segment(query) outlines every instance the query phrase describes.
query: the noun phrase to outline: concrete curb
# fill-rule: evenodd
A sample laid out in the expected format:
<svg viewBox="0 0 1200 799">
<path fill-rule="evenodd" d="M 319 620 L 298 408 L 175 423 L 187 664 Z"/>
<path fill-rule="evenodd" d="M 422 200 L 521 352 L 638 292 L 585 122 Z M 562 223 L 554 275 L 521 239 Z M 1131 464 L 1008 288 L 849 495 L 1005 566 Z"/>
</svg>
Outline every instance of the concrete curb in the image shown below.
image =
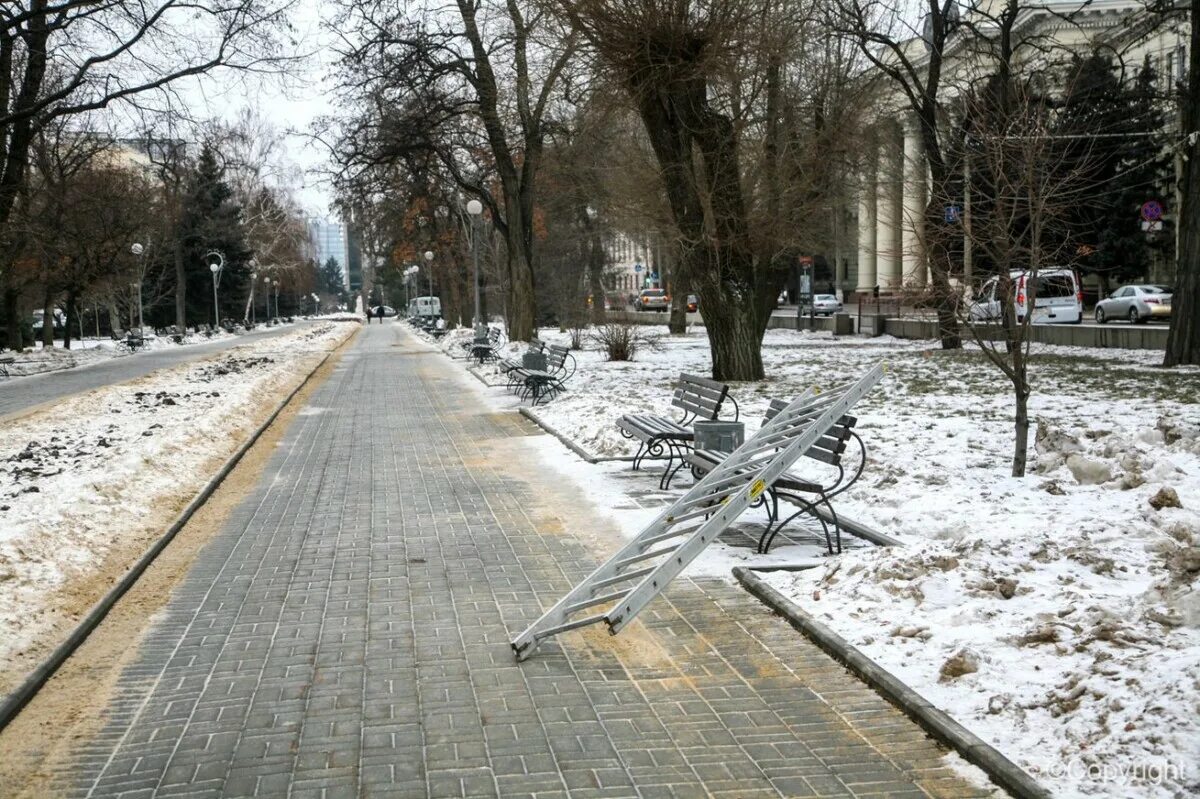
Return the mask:
<svg viewBox="0 0 1200 799">
<path fill-rule="evenodd" d="M 295 397 L 311 380 L 313 376 L 336 353 L 352 340 L 356 332 L 340 345 L 326 354 L 223 465 L 188 504 L 166 531 L 131 568 L 92 608 L 67 637 L 0 704 L 0 731 L 4 730 L 61 666 L 85 641 L 100 624 L 115 604 L 130 590 L 140 577 L 209 498 Z"/>
<path fill-rule="evenodd" d="M 1027 773 L 992 746 L 983 741 L 880 666 L 765 582 L 751 570 L 744 567 L 734 567 L 733 575 L 745 589 L 778 614 L 828 654 L 841 663 L 919 725 L 934 738 L 956 751 L 969 762 L 984 770 L 992 780 L 1018 799 L 1048 799 L 1052 795 Z"/>
<path fill-rule="evenodd" d="M 605 462 L 630 462 L 634 460 L 633 456 L 596 456 L 592 455 L 552 426 L 542 420 L 528 408 L 520 406 L 519 411 L 523 416 L 548 433 L 556 438 L 568 448 L 587 462 L 593 464 Z M 648 457 L 644 460 L 652 461 L 657 460 L 666 460 L 662 458 L 656 458 Z"/>
</svg>

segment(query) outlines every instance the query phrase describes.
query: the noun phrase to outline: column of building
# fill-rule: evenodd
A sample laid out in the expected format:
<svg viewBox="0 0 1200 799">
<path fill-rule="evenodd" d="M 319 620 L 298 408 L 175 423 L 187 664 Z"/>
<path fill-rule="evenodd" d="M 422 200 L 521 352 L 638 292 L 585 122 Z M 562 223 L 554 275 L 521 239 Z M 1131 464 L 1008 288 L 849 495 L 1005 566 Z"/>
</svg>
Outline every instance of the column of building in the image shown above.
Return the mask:
<svg viewBox="0 0 1200 799">
<path fill-rule="evenodd" d="M 927 168 L 919 124 L 915 118 L 909 116 L 903 126 L 903 180 L 902 223 L 902 273 L 904 282 L 915 287 L 924 287 L 927 283 L 927 260 L 925 256 L 924 231 L 924 217 L 926 202 L 926 176 Z"/>
<path fill-rule="evenodd" d="M 869 145 L 859 178 L 858 210 L 857 289 L 859 293 L 871 293 L 876 285 L 876 157 L 873 145 Z"/>
<path fill-rule="evenodd" d="M 901 220 L 903 203 L 902 152 L 897 131 L 893 125 L 884 122 L 879 129 L 879 150 L 876 174 L 876 282 L 882 292 L 889 292 L 899 289 L 901 285 L 901 261 L 902 257 Z"/>
</svg>

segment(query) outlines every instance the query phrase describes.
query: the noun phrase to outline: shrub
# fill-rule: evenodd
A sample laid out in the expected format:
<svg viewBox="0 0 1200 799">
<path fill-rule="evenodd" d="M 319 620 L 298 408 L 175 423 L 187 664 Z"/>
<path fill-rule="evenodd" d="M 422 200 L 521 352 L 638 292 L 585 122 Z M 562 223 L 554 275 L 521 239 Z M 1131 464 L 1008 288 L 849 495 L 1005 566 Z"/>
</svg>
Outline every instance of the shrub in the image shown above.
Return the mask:
<svg viewBox="0 0 1200 799">
<path fill-rule="evenodd" d="M 644 350 L 656 351 L 661 349 L 661 336 L 643 326 L 614 322 L 610 322 L 596 327 L 592 335 L 593 340 L 597 342 L 609 361 L 632 361 L 638 353 Z"/>
</svg>

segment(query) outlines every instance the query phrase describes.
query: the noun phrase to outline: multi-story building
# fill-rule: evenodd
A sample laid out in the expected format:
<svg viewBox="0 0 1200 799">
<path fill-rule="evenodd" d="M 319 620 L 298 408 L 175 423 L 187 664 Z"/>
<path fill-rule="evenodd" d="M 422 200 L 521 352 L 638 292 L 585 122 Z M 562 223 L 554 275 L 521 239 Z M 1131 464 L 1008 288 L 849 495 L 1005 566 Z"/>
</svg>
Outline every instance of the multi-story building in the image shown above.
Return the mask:
<svg viewBox="0 0 1200 799">
<path fill-rule="evenodd" d="M 341 267 L 343 287 L 349 291 L 351 287 L 349 240 L 346 227 L 343 223 L 322 218 L 313 218 L 309 220 L 309 229 L 319 265 L 324 265 L 331 257 Z"/>
<path fill-rule="evenodd" d="M 882 79 L 875 123 L 863 132 L 865 154 L 858 174 L 851 181 L 858 200 L 846 209 L 856 247 L 852 243 L 846 268 L 838 270 L 838 289 L 862 294 L 898 292 L 904 288 L 923 288 L 929 280 L 924 223 L 929 171 L 917 125 L 899 89 Z M 1082 56 L 1097 50 L 1118 54 L 1127 71 L 1137 69 L 1147 58 L 1170 95 L 1169 88 L 1186 75 L 1189 28 L 1186 18 L 1157 15 L 1137 0 L 1054 0 L 1025 10 L 1015 25 L 1022 40 L 1037 42 L 1016 66 L 1036 68 L 1035 59 L 1044 59 L 1048 48 Z M 943 94 L 949 106 L 957 85 L 969 85 L 971 73 L 983 74 L 989 69 L 975 38 L 988 30 L 986 13 L 997 0 L 982 0 L 962 14 L 978 16 L 961 36 L 952 36 L 946 47 L 943 68 Z M 969 286 L 974 280 L 972 243 L 964 223 L 960 279 Z M 969 189 L 957 204 L 947 207 L 947 214 L 970 214 Z M 908 52 L 919 69 L 924 59 L 920 39 L 914 39 Z M 1178 208 L 1177 197 L 1161 197 L 1168 209 Z M 1168 142 L 1170 131 L 1164 131 L 1163 142 Z"/>
</svg>

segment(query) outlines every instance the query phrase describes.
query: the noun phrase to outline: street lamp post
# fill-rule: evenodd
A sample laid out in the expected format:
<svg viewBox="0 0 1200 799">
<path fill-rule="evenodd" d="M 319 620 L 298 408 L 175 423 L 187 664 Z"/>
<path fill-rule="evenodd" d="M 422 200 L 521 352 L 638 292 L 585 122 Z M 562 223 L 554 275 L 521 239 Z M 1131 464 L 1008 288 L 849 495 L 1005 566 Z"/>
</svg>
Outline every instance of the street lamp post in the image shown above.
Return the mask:
<svg viewBox="0 0 1200 799">
<path fill-rule="evenodd" d="M 256 304 L 254 301 L 254 294 L 256 287 L 257 273 L 252 271 L 250 275 L 250 299 L 249 303 L 250 307 L 250 320 L 251 326 L 256 325 Z"/>
<path fill-rule="evenodd" d="M 428 296 L 432 299 L 433 295 L 433 291 L 432 287 L 433 283 L 433 279 L 432 262 L 434 258 L 434 254 L 431 250 L 424 253 L 424 258 L 428 266 L 428 277 L 429 289 Z"/>
<path fill-rule="evenodd" d="M 481 314 L 480 283 L 478 248 L 478 222 L 483 210 L 482 203 L 476 199 L 472 199 L 467 204 L 467 211 L 471 218 L 472 238 L 474 297 L 474 310 L 473 325 L 476 331 L 476 337 L 479 337 L 481 327 L 485 326 Z"/>
<path fill-rule="evenodd" d="M 131 247 L 131 252 L 138 260 L 138 279 L 136 283 L 138 298 L 138 315 L 139 337 L 144 336 L 143 306 L 142 297 L 142 282 L 144 271 L 144 261 L 142 257 L 144 253 L 144 248 L 142 244 L 135 242 Z"/>
<path fill-rule="evenodd" d="M 219 307 L 218 288 L 224 262 L 223 255 L 217 251 L 210 251 L 205 258 L 214 258 L 217 260 L 209 264 L 209 268 L 212 275 L 213 289 L 214 315 L 214 331 L 220 327 L 220 316 Z"/>
</svg>

